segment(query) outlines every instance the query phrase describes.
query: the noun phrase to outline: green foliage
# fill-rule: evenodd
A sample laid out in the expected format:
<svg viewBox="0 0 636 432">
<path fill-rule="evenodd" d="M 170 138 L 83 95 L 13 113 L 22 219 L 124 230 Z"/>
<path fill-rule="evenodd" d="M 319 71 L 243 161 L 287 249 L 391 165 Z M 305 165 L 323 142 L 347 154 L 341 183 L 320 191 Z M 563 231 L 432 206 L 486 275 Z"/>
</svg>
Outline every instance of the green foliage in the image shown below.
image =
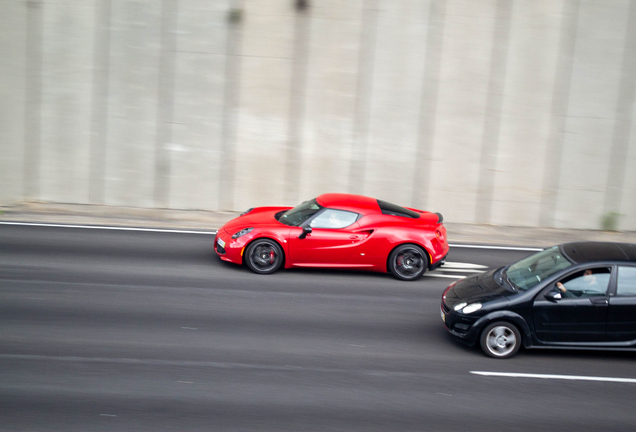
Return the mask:
<svg viewBox="0 0 636 432">
<path fill-rule="evenodd" d="M 243 12 L 242 9 L 238 8 L 232 8 L 229 12 L 228 17 L 228 21 L 233 24 L 235 24 L 239 23 L 242 19 Z"/>
<path fill-rule="evenodd" d="M 618 231 L 617 227 L 618 225 L 618 220 L 621 215 L 615 212 L 608 212 L 602 216 L 601 224 L 603 231 Z"/>
</svg>

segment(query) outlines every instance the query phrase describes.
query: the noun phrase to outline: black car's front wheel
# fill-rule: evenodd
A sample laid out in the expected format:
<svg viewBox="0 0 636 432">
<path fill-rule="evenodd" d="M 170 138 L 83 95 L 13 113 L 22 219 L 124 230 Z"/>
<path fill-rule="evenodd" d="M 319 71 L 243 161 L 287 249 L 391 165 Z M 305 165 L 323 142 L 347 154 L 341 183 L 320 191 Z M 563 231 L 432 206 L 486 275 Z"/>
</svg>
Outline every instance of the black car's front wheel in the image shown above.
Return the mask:
<svg viewBox="0 0 636 432">
<path fill-rule="evenodd" d="M 491 357 L 496 358 L 503 359 L 511 357 L 517 353 L 521 345 L 521 336 L 520 332 L 516 326 L 508 322 L 501 321 L 492 323 L 485 327 L 480 338 L 480 345 L 485 354 Z"/>
<path fill-rule="evenodd" d="M 412 281 L 421 277 L 425 272 L 428 266 L 428 259 L 425 251 L 419 246 L 411 244 L 407 244 L 399 246 L 392 251 L 388 260 L 388 268 L 392 275 L 398 279 L 408 281 Z"/>
<path fill-rule="evenodd" d="M 274 240 L 266 239 L 260 239 L 251 243 L 246 250 L 245 259 L 248 268 L 254 272 L 260 274 L 269 274 L 274 272 L 279 269 L 283 262 L 283 252 L 280 246 Z"/>
</svg>

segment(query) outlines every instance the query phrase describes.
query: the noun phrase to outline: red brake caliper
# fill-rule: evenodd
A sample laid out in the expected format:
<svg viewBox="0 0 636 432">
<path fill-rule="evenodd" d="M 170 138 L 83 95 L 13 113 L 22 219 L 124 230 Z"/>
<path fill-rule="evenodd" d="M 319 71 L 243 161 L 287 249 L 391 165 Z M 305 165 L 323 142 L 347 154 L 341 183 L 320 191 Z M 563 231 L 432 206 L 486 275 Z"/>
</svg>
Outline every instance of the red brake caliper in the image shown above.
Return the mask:
<svg viewBox="0 0 636 432">
<path fill-rule="evenodd" d="M 398 256 L 396 261 L 398 266 L 402 266 L 403 264 L 403 258 L 401 254 L 400 256 Z"/>
<path fill-rule="evenodd" d="M 270 252 L 270 264 L 273 264 L 275 259 L 275 254 L 273 248 Z"/>
</svg>

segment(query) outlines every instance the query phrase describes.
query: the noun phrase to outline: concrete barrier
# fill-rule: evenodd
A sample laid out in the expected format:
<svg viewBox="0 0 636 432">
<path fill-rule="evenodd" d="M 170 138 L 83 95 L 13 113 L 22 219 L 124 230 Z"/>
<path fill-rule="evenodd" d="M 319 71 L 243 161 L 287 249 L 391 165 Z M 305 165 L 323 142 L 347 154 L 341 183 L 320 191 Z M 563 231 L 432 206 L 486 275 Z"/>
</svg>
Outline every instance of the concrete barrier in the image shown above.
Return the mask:
<svg viewBox="0 0 636 432">
<path fill-rule="evenodd" d="M 636 230 L 636 149 L 634 104 L 636 91 L 636 0 L 605 2 L 589 0 L 312 0 L 162 0 L 6 0 L 0 4 L 0 205 L 32 200 L 132 207 L 237 211 L 259 205 L 291 205 L 325 192 L 354 192 L 443 213 L 447 222 L 531 227 L 595 229 L 612 226 L 617 229 Z"/>
</svg>

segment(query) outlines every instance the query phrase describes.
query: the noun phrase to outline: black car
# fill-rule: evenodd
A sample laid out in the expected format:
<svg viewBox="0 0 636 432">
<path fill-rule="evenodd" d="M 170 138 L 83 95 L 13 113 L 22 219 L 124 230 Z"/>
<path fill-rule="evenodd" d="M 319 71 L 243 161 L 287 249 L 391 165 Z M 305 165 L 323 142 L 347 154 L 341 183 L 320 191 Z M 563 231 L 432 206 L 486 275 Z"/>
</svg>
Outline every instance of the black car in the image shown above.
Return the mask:
<svg viewBox="0 0 636 432">
<path fill-rule="evenodd" d="M 457 339 L 470 345 L 479 344 L 486 355 L 497 358 L 507 358 L 515 355 L 522 345 L 527 348 L 559 348 L 636 349 L 636 245 L 604 242 L 577 242 L 551 247 L 508 266 L 452 283 L 442 295 L 441 316 L 449 332 Z"/>
</svg>

